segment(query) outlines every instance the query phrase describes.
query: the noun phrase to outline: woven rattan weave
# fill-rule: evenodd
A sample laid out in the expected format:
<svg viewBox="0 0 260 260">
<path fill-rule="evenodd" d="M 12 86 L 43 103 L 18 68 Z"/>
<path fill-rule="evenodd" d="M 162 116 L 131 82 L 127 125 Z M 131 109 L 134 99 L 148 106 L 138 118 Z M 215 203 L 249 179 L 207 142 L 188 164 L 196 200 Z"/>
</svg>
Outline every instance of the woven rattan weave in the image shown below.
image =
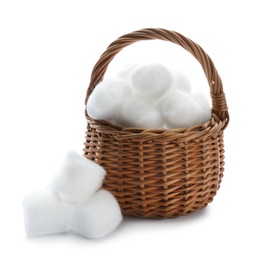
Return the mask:
<svg viewBox="0 0 260 260">
<path fill-rule="evenodd" d="M 212 201 L 220 185 L 224 169 L 224 156 L 223 133 L 229 122 L 229 116 L 221 79 L 211 59 L 198 44 L 176 32 L 163 29 L 147 28 L 124 35 L 111 43 L 94 66 L 85 102 L 87 103 L 89 97 L 97 83 L 101 82 L 111 60 L 125 47 L 138 41 L 156 39 L 169 41 L 182 47 L 193 55 L 201 65 L 203 69 L 208 82 L 212 101 L 212 118 L 203 125 L 198 125 L 190 128 L 174 129 L 146 129 L 126 128 L 103 121 L 98 121 L 91 118 L 86 114 L 87 124 L 86 139 L 84 151 L 84 155 L 104 167 L 107 172 L 103 187 L 113 193 L 117 199 L 124 215 L 146 218 L 166 218 L 186 215 L 202 208 Z"/>
</svg>

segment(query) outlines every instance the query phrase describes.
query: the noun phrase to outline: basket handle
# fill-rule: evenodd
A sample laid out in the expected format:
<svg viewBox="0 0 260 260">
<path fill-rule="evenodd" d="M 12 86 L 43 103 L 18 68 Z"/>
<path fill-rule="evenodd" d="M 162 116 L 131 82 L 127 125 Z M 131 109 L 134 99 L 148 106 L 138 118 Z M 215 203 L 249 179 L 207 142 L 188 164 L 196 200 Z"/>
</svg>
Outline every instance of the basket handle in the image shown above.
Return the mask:
<svg viewBox="0 0 260 260">
<path fill-rule="evenodd" d="M 118 53 L 125 47 L 134 43 L 138 41 L 145 40 L 149 40 L 156 39 L 168 41 L 172 42 L 182 47 L 193 55 L 201 65 L 203 69 L 209 85 L 212 102 L 212 112 L 218 116 L 224 123 L 224 130 L 227 126 L 229 121 L 229 116 L 228 109 L 221 79 L 211 59 L 199 45 L 177 32 L 164 29 L 156 28 L 148 28 L 136 31 L 131 33 L 123 35 L 109 45 L 104 53 L 102 54 L 92 70 L 91 78 L 86 97 L 85 104 L 87 103 L 88 98 L 96 86 L 103 78 L 109 64 L 115 56 Z"/>
</svg>

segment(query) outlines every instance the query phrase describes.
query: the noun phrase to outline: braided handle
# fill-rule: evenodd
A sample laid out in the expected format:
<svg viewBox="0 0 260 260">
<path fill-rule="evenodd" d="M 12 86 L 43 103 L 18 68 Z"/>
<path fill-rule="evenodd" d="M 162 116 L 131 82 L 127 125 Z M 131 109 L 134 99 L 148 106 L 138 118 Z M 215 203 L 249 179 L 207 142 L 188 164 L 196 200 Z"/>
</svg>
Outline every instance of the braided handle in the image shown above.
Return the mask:
<svg viewBox="0 0 260 260">
<path fill-rule="evenodd" d="M 95 65 L 92 72 L 90 82 L 85 101 L 86 105 L 88 98 L 96 86 L 103 78 L 109 64 L 115 56 L 118 53 L 125 47 L 138 41 L 145 40 L 149 40 L 156 39 L 168 41 L 175 43 L 182 47 L 193 55 L 201 65 L 203 69 L 208 82 L 210 88 L 210 92 L 212 100 L 212 112 L 218 116 L 222 121 L 226 121 L 224 128 L 228 125 L 229 119 L 229 115 L 226 101 L 221 79 L 211 59 L 199 45 L 179 33 L 176 32 L 158 28 L 148 28 L 139 30 L 122 36 L 110 44 L 106 50 L 101 56 Z"/>
</svg>

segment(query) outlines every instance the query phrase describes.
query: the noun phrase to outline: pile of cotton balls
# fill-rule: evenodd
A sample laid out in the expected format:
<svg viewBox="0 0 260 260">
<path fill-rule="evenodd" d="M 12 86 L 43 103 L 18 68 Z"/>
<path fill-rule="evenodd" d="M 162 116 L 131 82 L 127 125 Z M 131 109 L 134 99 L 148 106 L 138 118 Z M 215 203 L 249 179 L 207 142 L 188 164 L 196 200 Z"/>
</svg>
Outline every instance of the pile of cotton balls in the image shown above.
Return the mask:
<svg viewBox="0 0 260 260">
<path fill-rule="evenodd" d="M 96 120 L 106 120 L 112 123 L 126 127 L 132 127 L 152 129 L 157 128 L 164 128 L 168 129 L 189 127 L 207 122 L 211 117 L 211 108 L 207 99 L 204 93 L 199 91 L 191 92 L 191 85 L 190 81 L 182 72 L 168 69 L 163 64 L 154 64 L 142 65 L 128 64 L 120 70 L 114 78 L 104 80 L 97 84 L 89 97 L 86 107 L 87 114 L 92 118 Z"/>
<path fill-rule="evenodd" d="M 106 236 L 120 224 L 122 220 L 122 216 L 119 204 L 111 193 L 105 190 L 101 189 L 102 183 L 106 173 L 102 167 L 80 155 L 73 151 L 69 151 L 60 169 L 57 173 L 49 186 L 40 190 L 33 192 L 25 197 L 23 204 L 25 227 L 26 232 L 28 236 L 39 236 L 63 232 L 71 230 L 87 238 L 100 238 Z"/>
</svg>

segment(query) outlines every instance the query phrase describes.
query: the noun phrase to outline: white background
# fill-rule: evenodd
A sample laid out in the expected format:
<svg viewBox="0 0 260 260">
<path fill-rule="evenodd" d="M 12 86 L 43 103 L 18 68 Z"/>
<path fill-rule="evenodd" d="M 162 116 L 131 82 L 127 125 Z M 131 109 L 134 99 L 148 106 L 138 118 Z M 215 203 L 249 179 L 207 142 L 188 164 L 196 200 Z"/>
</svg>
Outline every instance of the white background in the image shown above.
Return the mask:
<svg viewBox="0 0 260 260">
<path fill-rule="evenodd" d="M 260 259 L 259 244 L 260 220 L 259 207 L 259 130 L 258 126 L 259 112 L 259 73 L 260 47 L 259 27 L 260 21 L 258 1 L 249 0 L 211 1 L 139 0 L 123 1 L 115 0 L 105 1 L 51 0 L 39 1 L 33 0 L 27 1 L 0 0 L 0 133 L 0 203 L 1 207 L 0 228 L 0 259 L 140 259 L 238 259 Z M 81 153 L 83 146 L 86 123 L 84 115 L 84 100 L 92 68 L 99 57 L 109 44 L 119 36 L 145 27 L 159 27 L 177 31 L 197 42 L 210 56 L 214 62 L 223 81 L 231 118 L 230 124 L 225 132 L 226 159 L 225 174 L 221 187 L 213 202 L 207 208 L 189 216 L 165 220 L 145 220 L 126 218 L 117 230 L 101 240 L 89 240 L 70 233 L 29 239 L 25 234 L 23 220 L 22 201 L 26 194 L 45 185 L 50 181 L 59 162 L 68 149 L 72 148 Z M 161 45 L 160 40 L 157 47 L 152 43 L 147 42 L 144 48 L 138 45 L 121 54 L 111 63 L 107 75 L 121 66 L 123 62 L 159 59 L 182 69 L 187 69 L 194 87 L 203 88 L 205 92 L 209 92 L 199 65 L 174 45 Z"/>
</svg>

